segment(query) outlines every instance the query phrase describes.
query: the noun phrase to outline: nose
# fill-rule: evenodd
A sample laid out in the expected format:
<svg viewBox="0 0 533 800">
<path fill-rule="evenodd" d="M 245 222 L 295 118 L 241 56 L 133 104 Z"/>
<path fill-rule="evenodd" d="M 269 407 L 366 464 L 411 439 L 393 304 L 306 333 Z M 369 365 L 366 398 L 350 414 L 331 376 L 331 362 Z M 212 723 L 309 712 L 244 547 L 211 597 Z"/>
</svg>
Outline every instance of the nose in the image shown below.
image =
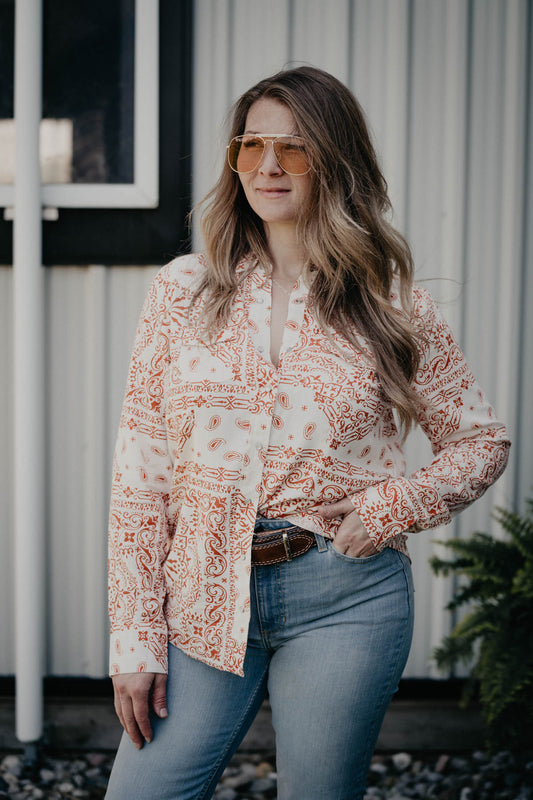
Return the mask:
<svg viewBox="0 0 533 800">
<path fill-rule="evenodd" d="M 259 166 L 259 172 L 266 174 L 281 174 L 283 171 L 278 162 L 274 152 L 273 141 L 267 140 L 265 145 L 265 149 Z"/>
</svg>

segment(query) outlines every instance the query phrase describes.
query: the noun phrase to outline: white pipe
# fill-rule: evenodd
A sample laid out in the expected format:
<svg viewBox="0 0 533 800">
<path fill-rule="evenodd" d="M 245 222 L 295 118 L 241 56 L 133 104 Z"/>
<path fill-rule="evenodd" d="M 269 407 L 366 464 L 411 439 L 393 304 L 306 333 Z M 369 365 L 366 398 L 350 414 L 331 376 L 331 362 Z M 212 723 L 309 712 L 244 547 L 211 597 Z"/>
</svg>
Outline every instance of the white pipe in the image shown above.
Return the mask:
<svg viewBox="0 0 533 800">
<path fill-rule="evenodd" d="M 41 115 L 42 57 L 42 0 L 16 0 L 15 33 L 15 111 L 16 133 L 15 211 L 13 238 L 14 334 L 14 498 L 16 710 L 16 736 L 23 743 L 36 742 L 42 735 L 43 713 L 42 679 L 44 666 L 44 526 L 45 522 L 44 465 L 44 285 L 41 261 L 41 216 L 39 146 L 39 127 Z"/>
</svg>

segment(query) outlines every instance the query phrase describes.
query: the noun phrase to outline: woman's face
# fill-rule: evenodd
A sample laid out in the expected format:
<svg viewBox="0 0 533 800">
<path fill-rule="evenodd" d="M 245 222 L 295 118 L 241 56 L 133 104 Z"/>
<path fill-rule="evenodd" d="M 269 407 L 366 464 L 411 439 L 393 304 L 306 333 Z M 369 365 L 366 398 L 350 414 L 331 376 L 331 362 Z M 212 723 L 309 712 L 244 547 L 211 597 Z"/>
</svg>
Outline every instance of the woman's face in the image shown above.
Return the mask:
<svg viewBox="0 0 533 800">
<path fill-rule="evenodd" d="M 284 172 L 277 161 L 270 141 L 266 147 L 263 157 L 256 169 L 249 173 L 241 173 L 239 177 L 248 202 L 253 210 L 263 221 L 268 235 L 274 235 L 278 227 L 295 226 L 300 211 L 308 200 L 312 185 L 311 173 L 295 176 Z M 296 135 L 298 132 L 294 116 L 287 106 L 271 98 L 261 98 L 252 104 L 247 115 L 244 133 L 252 133 L 261 135 L 282 134 Z"/>
</svg>

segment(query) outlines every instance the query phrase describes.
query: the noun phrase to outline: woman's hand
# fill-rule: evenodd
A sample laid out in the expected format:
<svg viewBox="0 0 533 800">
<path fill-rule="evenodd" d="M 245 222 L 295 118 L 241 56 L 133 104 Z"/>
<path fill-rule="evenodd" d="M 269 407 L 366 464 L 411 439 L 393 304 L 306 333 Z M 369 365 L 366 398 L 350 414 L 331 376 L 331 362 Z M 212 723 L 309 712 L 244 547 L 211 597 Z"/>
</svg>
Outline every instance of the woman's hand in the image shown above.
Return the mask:
<svg viewBox="0 0 533 800">
<path fill-rule="evenodd" d="M 155 712 L 160 718 L 165 718 L 168 714 L 166 706 L 166 687 L 167 675 L 160 673 L 126 673 L 113 676 L 114 698 L 115 710 L 123 727 L 137 749 L 142 749 L 144 739 L 148 744 L 152 739 L 152 731 L 149 719 L 149 712 L 150 692 L 152 691 L 151 703 Z"/>
<path fill-rule="evenodd" d="M 317 513 L 325 519 L 330 520 L 336 517 L 344 517 L 335 537 L 333 547 L 342 554 L 353 557 L 362 558 L 376 554 L 378 551 L 374 546 L 360 518 L 354 509 L 349 497 L 336 502 L 322 505 L 317 508 Z"/>
</svg>

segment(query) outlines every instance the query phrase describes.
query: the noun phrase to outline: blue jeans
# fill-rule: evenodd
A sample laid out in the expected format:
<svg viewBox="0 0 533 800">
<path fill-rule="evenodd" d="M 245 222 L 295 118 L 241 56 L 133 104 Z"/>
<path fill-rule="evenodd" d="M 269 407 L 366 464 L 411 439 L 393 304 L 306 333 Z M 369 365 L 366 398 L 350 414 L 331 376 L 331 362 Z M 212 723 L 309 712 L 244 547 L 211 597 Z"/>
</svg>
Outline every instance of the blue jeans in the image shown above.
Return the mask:
<svg viewBox="0 0 533 800">
<path fill-rule="evenodd" d="M 367 558 L 353 558 L 338 553 L 330 542 L 317 535 L 318 547 L 290 562 L 251 569 L 251 620 L 243 677 L 213 669 L 170 646 L 167 694 L 169 717 L 163 721 L 153 715 L 154 740 L 138 752 L 124 733 L 109 783 L 106 800 L 204 800 L 211 798 L 221 774 L 250 726 L 268 690 L 277 746 L 278 800 L 359 800 L 363 798 L 368 768 L 385 712 L 399 681 L 408 656 L 413 628 L 413 588 L 409 558 L 389 548 Z"/>
</svg>

